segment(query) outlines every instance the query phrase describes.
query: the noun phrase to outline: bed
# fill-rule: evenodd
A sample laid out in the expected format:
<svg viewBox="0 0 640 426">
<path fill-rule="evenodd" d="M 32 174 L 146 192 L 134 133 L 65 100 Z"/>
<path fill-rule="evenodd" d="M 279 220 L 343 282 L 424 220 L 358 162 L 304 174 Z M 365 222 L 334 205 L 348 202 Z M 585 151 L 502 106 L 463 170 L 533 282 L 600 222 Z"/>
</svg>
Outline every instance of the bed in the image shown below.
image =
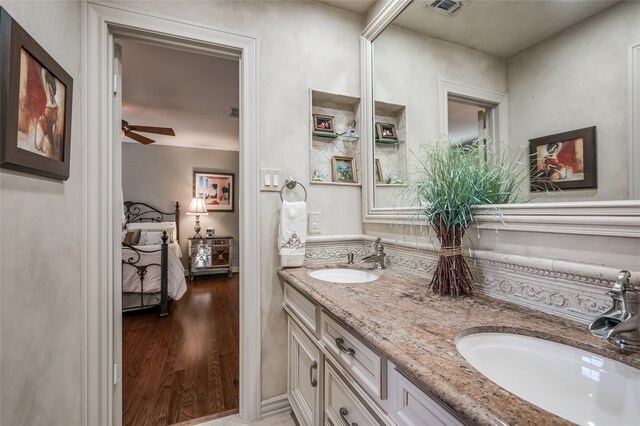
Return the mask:
<svg viewBox="0 0 640 426">
<path fill-rule="evenodd" d="M 180 260 L 182 256 L 178 241 L 179 233 L 179 203 L 175 202 L 175 212 L 166 213 L 145 203 L 124 201 L 122 240 L 122 304 L 123 312 L 127 312 L 160 307 L 160 315 L 164 317 L 169 314 L 169 300 L 179 300 L 186 291 L 184 268 Z"/>
</svg>

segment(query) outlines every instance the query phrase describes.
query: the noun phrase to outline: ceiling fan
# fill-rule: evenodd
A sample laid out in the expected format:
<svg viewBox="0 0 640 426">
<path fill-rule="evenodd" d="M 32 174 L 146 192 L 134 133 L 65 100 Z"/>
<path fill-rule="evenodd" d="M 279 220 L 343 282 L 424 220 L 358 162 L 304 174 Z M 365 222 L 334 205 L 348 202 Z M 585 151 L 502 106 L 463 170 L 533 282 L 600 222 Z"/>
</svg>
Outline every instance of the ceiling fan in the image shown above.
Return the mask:
<svg viewBox="0 0 640 426">
<path fill-rule="evenodd" d="M 175 131 L 171 128 L 161 127 L 145 126 L 133 125 L 122 119 L 122 136 L 126 136 L 138 142 L 147 145 L 156 141 L 141 135 L 135 132 L 150 133 L 171 136 L 175 136 Z"/>
</svg>

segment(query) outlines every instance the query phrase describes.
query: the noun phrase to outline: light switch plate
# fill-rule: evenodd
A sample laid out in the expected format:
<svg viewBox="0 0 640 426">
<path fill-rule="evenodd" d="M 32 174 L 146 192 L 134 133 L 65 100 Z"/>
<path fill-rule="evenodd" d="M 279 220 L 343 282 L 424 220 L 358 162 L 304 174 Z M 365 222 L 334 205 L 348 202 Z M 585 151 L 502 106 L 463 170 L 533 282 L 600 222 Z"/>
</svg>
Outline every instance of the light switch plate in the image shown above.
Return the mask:
<svg viewBox="0 0 640 426">
<path fill-rule="evenodd" d="M 308 215 L 308 233 L 311 234 L 319 234 L 321 233 L 320 226 L 321 225 L 320 220 L 320 212 L 309 212 Z"/>
<path fill-rule="evenodd" d="M 278 172 L 283 173 L 280 171 L 275 169 L 263 168 L 261 170 L 261 181 L 260 183 L 261 187 L 261 191 L 266 191 L 275 192 L 279 191 L 281 185 L 277 182 L 278 178 Z"/>
</svg>

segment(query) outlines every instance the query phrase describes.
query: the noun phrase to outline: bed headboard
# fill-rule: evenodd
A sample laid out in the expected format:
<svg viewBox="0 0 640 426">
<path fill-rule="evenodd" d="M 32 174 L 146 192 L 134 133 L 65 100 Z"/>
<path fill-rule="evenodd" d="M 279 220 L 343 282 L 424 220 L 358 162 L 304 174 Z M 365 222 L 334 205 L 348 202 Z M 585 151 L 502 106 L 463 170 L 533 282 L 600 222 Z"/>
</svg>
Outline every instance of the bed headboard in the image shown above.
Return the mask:
<svg viewBox="0 0 640 426">
<path fill-rule="evenodd" d="M 180 239 L 179 230 L 179 202 L 175 202 L 175 208 L 174 212 L 163 212 L 145 203 L 140 202 L 124 201 L 124 214 L 126 219 L 126 223 L 145 222 L 156 222 L 175 221 L 176 225 L 176 236 L 178 240 Z"/>
</svg>

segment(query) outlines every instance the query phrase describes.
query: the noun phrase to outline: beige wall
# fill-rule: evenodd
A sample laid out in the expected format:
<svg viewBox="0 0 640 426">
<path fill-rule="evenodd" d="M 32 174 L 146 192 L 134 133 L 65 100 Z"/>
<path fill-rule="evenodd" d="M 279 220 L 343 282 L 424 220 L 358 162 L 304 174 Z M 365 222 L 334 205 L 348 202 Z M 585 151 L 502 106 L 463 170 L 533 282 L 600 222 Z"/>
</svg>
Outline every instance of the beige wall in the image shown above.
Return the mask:
<svg viewBox="0 0 640 426">
<path fill-rule="evenodd" d="M 175 201 L 180 202 L 180 245 L 182 249 L 184 267 L 188 268 L 187 238 L 193 236 L 194 232 L 195 217 L 186 214 L 192 198 L 194 170 L 203 171 L 231 173 L 235 174 L 236 202 L 234 212 L 211 212 L 207 215 L 199 216 L 203 235 L 207 227 L 214 227 L 218 236 L 233 236 L 238 243 L 239 227 L 238 201 L 239 175 L 239 156 L 237 151 L 229 151 L 195 148 L 176 147 L 159 145 L 144 145 L 136 143 L 123 143 L 123 194 L 125 200 L 144 202 L 165 211 L 173 211 Z"/>
<path fill-rule="evenodd" d="M 313 2 L 160 1 L 117 2 L 131 7 L 210 26 L 214 28 L 257 38 L 259 45 L 259 114 L 261 167 L 282 169 L 285 176 L 295 176 L 307 187 L 310 211 L 321 212 L 322 234 L 353 234 L 362 232 L 361 213 L 361 191 L 359 187 L 346 187 L 309 185 L 309 88 L 358 97 L 360 92 L 360 65 L 359 36 L 365 20 L 356 14 Z M 261 244 L 262 318 L 262 398 L 266 399 L 286 392 L 286 322 L 282 307 L 282 285 L 275 272 L 280 262 L 276 250 L 277 230 L 281 200 L 276 192 L 264 192 L 261 196 L 261 236 L 247 236 L 246 244 Z"/>
<path fill-rule="evenodd" d="M 81 424 L 82 352 L 83 340 L 81 270 L 82 261 L 80 223 L 82 104 L 81 59 L 81 4 L 73 1 L 64 2 L 4 1 L 0 4 L 74 79 L 70 177 L 66 183 L 4 170 L 0 171 L 0 371 L 0 425 L 77 425 Z"/>
<path fill-rule="evenodd" d="M 586 127 L 597 126 L 598 189 L 574 190 L 544 195 L 545 200 L 571 201 L 624 200 L 629 198 L 628 180 L 629 166 L 629 46 L 640 42 L 640 2 L 624 2 L 609 9 L 559 35 L 540 43 L 509 59 L 507 63 L 509 102 L 509 141 L 513 146 L 528 147 L 528 139 Z"/>
</svg>

